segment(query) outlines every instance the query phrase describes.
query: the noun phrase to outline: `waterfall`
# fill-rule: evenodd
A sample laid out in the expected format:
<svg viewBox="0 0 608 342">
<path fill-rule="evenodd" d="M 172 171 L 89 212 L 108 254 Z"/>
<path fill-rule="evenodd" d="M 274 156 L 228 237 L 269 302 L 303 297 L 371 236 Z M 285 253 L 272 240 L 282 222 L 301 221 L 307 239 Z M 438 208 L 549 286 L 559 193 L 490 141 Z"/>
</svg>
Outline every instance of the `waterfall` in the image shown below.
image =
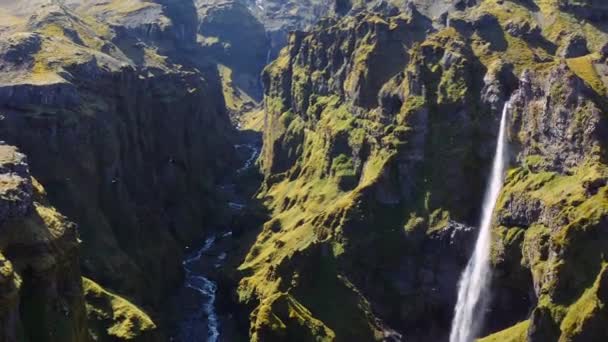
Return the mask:
<svg viewBox="0 0 608 342">
<path fill-rule="evenodd" d="M 506 125 L 509 106 L 509 101 L 504 106 L 500 123 L 500 127 L 490 179 L 484 199 L 480 230 L 473 254 L 461 276 L 458 293 L 458 298 L 450 335 L 450 342 L 471 342 L 476 337 L 482 324 L 486 303 L 489 281 L 491 277 L 490 262 L 491 228 L 493 214 L 499 194 L 502 188 L 507 156 L 506 143 Z"/>
</svg>

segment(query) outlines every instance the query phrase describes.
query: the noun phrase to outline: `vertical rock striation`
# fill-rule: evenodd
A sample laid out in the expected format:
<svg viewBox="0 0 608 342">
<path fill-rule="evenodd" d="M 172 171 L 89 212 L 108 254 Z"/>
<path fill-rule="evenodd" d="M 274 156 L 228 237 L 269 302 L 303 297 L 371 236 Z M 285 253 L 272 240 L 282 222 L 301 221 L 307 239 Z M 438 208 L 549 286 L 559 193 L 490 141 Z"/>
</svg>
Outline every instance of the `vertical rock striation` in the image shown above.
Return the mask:
<svg viewBox="0 0 608 342">
<path fill-rule="evenodd" d="M 34 341 L 86 341 L 88 337 L 85 308 L 80 275 L 76 225 L 57 212 L 47 201 L 45 190 L 30 174 L 26 157 L 13 146 L 1 142 L 0 147 L 0 263 L 0 293 L 2 304 L 0 308 L 0 339 L 7 342 L 27 340 Z"/>
</svg>

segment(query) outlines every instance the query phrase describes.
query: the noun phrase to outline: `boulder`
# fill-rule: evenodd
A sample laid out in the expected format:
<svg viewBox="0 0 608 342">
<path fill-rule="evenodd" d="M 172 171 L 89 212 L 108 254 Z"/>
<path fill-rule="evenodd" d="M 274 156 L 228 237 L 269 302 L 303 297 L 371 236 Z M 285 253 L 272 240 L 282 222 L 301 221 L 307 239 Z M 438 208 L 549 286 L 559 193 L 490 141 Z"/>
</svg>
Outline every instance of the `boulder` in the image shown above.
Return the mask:
<svg viewBox="0 0 608 342">
<path fill-rule="evenodd" d="M 576 34 L 568 37 L 565 41 L 561 48 L 558 52 L 558 55 L 563 58 L 574 58 L 583 56 L 589 54 L 589 51 L 587 47 L 587 42 L 586 38 L 580 35 Z"/>
<path fill-rule="evenodd" d="M 16 147 L 8 145 L 0 141 L 0 224 L 10 219 L 25 216 L 28 211 L 32 208 L 33 199 L 32 198 L 32 183 L 26 156 L 18 151 Z"/>
</svg>

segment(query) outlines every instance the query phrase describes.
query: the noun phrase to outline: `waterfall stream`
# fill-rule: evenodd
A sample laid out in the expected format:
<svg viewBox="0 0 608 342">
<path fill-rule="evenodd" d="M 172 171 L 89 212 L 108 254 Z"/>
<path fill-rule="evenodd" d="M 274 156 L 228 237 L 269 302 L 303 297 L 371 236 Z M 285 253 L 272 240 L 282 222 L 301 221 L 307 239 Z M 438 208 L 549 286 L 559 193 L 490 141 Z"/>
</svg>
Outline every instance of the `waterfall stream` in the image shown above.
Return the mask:
<svg viewBox="0 0 608 342">
<path fill-rule="evenodd" d="M 488 287 L 491 276 L 490 261 L 491 229 L 493 214 L 499 194 L 502 188 L 507 157 L 506 134 L 506 127 L 509 105 L 508 101 L 504 106 L 502 114 L 494 159 L 490 178 L 484 199 L 482 212 L 480 229 L 473 254 L 461 276 L 458 293 L 458 298 L 450 335 L 450 342 L 471 342 L 476 338 L 483 323 L 483 317 L 486 305 Z"/>
</svg>

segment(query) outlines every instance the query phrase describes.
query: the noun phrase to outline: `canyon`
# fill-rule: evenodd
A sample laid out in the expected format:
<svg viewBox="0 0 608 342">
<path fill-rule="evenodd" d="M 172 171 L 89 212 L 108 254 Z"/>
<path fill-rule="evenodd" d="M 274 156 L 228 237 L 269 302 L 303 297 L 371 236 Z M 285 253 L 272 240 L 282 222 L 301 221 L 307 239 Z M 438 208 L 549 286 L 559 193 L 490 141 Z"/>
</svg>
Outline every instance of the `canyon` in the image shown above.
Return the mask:
<svg viewBox="0 0 608 342">
<path fill-rule="evenodd" d="M 599 342 L 608 339 L 608 120 L 608 4 L 594 0 L 255 0 L 0 0 L 0 341 L 58 342 L 109 341 L 360 341 Z M 464 334 L 455 334 L 460 308 L 469 306 Z M 483 282 L 472 295 L 458 294 L 472 277 Z M 491 166 L 496 153 L 505 169 Z M 492 195 L 484 198 L 489 180 Z"/>
</svg>

